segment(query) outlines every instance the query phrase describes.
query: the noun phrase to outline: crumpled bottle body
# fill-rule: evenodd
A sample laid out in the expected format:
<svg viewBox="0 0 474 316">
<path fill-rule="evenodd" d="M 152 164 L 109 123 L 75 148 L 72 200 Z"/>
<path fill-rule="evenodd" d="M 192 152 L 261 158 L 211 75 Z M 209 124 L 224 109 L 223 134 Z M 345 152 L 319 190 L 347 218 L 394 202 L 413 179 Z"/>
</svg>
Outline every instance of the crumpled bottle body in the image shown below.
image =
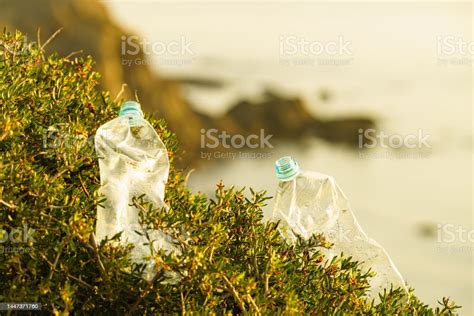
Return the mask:
<svg viewBox="0 0 474 316">
<path fill-rule="evenodd" d="M 130 126 L 127 117 L 118 117 L 101 126 L 97 131 L 95 137 L 95 146 L 99 161 L 101 187 L 99 192 L 107 199 L 97 208 L 96 240 L 100 242 L 107 237 L 111 238 L 121 231 L 120 244 L 132 243 L 134 247 L 131 252 L 131 259 L 135 262 L 148 264 L 143 277 L 148 280 L 153 277 L 154 273 L 152 254 L 148 240 L 139 222 L 139 209 L 132 205 L 134 197 L 144 196 L 145 199 L 153 203 L 154 207 L 166 207 L 164 200 L 164 193 L 169 171 L 169 162 L 166 148 L 154 129 L 145 119 L 138 126 Z M 152 230 L 147 232 L 156 250 L 160 248 L 171 251 L 176 251 L 172 239 L 161 231 Z"/>
<path fill-rule="evenodd" d="M 309 238 L 313 234 L 322 233 L 333 245 L 333 248 L 320 250 L 329 259 L 342 253 L 361 263 L 362 272 L 373 271 L 377 274 L 369 280 L 370 286 L 369 295 L 374 298 L 385 289 L 396 288 L 400 287 L 407 292 L 405 283 L 400 273 L 382 246 L 367 236 L 358 223 L 346 197 L 333 178 L 320 173 L 302 170 L 295 178 L 287 181 L 280 181 L 275 200 L 272 217 L 272 221 L 280 221 L 279 230 L 290 244 L 296 240 L 295 233 L 305 238 Z"/>
</svg>

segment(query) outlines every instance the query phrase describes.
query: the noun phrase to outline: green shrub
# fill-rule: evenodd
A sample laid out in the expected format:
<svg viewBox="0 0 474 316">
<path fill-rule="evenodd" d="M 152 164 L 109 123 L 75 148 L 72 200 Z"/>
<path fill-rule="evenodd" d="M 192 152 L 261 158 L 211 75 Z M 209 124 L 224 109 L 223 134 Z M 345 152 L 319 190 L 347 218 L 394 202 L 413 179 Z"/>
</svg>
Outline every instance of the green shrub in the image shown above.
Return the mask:
<svg viewBox="0 0 474 316">
<path fill-rule="evenodd" d="M 143 225 L 163 230 L 174 237 L 182 251 L 180 256 L 156 253 L 154 259 L 160 271 L 150 283 L 140 278 L 141 266 L 131 263 L 127 258 L 128 247 L 113 247 L 109 241 L 96 245 L 93 238 L 96 210 L 98 202 L 99 173 L 92 137 L 99 126 L 116 116 L 119 103 L 112 100 L 108 94 L 97 90 L 98 74 L 94 72 L 91 58 L 63 58 L 56 55 L 46 56 L 39 44 L 24 43 L 21 33 L 1 35 L 0 66 L 1 148 L 0 231 L 28 228 L 33 236 L 20 243 L 4 242 L 0 257 L 0 302 L 41 302 L 43 312 L 59 314 L 141 314 L 146 313 L 231 314 L 301 314 L 416 314 L 451 313 L 458 307 L 445 298 L 436 309 L 422 303 L 413 295 L 408 303 L 399 289 L 380 295 L 381 302 L 375 303 L 364 296 L 370 275 L 361 273 L 356 262 L 340 256 L 328 263 L 317 250 L 330 245 L 320 235 L 306 241 L 300 240 L 295 246 L 287 246 L 277 232 L 275 223 L 263 223 L 261 208 L 267 199 L 265 193 L 225 187 L 219 182 L 213 198 L 191 192 L 187 189 L 183 174 L 172 166 L 166 192 L 167 210 L 156 209 L 139 196 L 132 202 L 143 210 Z M 168 131 L 164 122 L 148 117 L 169 150 L 172 165 L 177 142 L 173 134 Z M 177 284 L 164 283 L 166 271 L 174 271 L 182 278 Z"/>
</svg>

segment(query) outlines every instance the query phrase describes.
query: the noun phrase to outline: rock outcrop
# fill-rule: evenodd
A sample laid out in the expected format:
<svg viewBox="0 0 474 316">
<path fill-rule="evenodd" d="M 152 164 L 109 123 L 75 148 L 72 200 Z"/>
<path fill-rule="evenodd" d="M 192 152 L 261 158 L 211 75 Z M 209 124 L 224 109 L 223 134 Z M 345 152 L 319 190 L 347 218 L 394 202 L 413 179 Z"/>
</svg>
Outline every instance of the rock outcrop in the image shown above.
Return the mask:
<svg viewBox="0 0 474 316">
<path fill-rule="evenodd" d="M 361 117 L 343 117 L 327 120 L 315 117 L 308 112 L 302 100 L 296 97 L 287 97 L 277 94 L 272 91 L 266 91 L 264 95 L 263 101 L 255 102 L 242 101 L 236 104 L 222 117 L 222 121 L 226 121 L 230 127 L 235 129 L 240 132 L 244 131 L 244 134 L 257 134 L 261 129 L 279 139 L 297 139 L 303 136 L 315 136 L 326 140 L 330 142 L 354 145 L 358 144 L 358 130 L 361 129 L 375 128 L 375 123 L 373 119 Z"/>
</svg>

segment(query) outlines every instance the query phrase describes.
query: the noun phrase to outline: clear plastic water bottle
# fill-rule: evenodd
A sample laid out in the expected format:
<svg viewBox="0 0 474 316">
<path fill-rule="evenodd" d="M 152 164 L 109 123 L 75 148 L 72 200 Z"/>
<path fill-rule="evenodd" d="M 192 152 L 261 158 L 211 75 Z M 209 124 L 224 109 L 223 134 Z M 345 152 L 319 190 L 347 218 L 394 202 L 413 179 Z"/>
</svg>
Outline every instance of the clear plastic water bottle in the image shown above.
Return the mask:
<svg viewBox="0 0 474 316">
<path fill-rule="evenodd" d="M 313 234 L 322 233 L 333 245 L 332 249 L 321 249 L 328 260 L 342 253 L 346 256 L 350 256 L 361 264 L 362 271 L 366 272 L 370 269 L 377 274 L 369 280 L 370 286 L 369 295 L 375 299 L 385 289 L 390 290 L 391 286 L 395 288 L 401 288 L 407 292 L 405 282 L 384 248 L 366 235 L 358 223 L 353 213 L 346 197 L 333 178 L 316 172 L 301 170 L 295 160 L 291 157 L 287 156 L 276 161 L 275 168 L 279 183 L 275 199 L 272 217 L 272 221 L 280 221 L 279 230 L 286 240 L 290 243 L 295 242 L 296 238 L 295 233 L 307 239 Z"/>
<path fill-rule="evenodd" d="M 137 102 L 129 101 L 122 105 L 118 117 L 102 125 L 97 131 L 95 137 L 95 147 L 99 160 L 101 188 L 99 193 L 107 199 L 98 206 L 97 215 L 96 238 L 99 242 L 107 237 L 111 238 L 121 231 L 120 244 L 132 243 L 134 247 L 131 253 L 131 258 L 134 262 L 146 264 L 144 278 L 150 280 L 154 274 L 154 262 L 152 258 L 152 249 L 143 229 L 139 223 L 139 210 L 132 205 L 132 199 L 145 194 L 144 198 L 153 203 L 154 207 L 166 207 L 164 200 L 165 185 L 168 179 L 169 167 L 168 153 L 163 143 L 154 129 L 143 117 L 143 113 L 140 106 Z M 172 240 L 166 235 L 159 231 L 147 231 L 155 249 L 175 250 Z"/>
</svg>

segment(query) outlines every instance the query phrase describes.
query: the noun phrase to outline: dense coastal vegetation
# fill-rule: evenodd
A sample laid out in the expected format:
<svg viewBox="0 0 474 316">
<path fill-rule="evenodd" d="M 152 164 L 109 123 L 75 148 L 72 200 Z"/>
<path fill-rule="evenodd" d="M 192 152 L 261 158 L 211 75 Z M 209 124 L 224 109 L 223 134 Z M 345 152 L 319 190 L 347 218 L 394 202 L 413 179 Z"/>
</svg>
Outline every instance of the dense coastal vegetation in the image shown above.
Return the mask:
<svg viewBox="0 0 474 316">
<path fill-rule="evenodd" d="M 317 250 L 329 246 L 323 236 L 317 236 L 292 246 L 286 244 L 276 229 L 277 223 L 263 223 L 261 207 L 269 198 L 265 193 L 217 184 L 214 197 L 190 192 L 186 186 L 186 175 L 173 167 L 179 140 L 167 129 L 165 121 L 148 117 L 169 150 L 171 170 L 166 192 L 167 210 L 157 209 L 138 196 L 133 202 L 142 212 L 143 226 L 165 231 L 174 237 L 182 251 L 181 255 L 156 253 L 154 259 L 159 271 L 150 283 L 140 278 L 142 267 L 127 260 L 128 248 L 114 247 L 110 241 L 96 244 L 93 237 L 97 204 L 102 200 L 97 194 L 99 175 L 92 137 L 99 126 L 117 115 L 119 101 L 97 88 L 99 74 L 93 70 L 93 59 L 45 55 L 42 44 L 25 42 L 22 34 L 3 33 L 0 39 L 0 102 L 1 116 L 0 149 L 2 154 L 0 173 L 0 228 L 3 233 L 22 228 L 29 237 L 16 242 L 8 240 L 0 245 L 3 250 L 0 256 L 0 302 L 40 302 L 44 312 L 59 314 L 149 313 L 218 314 L 385 314 L 446 314 L 456 312 L 457 305 L 445 297 L 437 307 L 426 306 L 412 293 L 409 303 L 398 288 L 380 296 L 380 302 L 371 301 L 365 297 L 370 274 L 362 274 L 356 262 L 342 256 L 328 262 Z M 170 270 L 181 277 L 175 285 L 165 281 Z"/>
</svg>

